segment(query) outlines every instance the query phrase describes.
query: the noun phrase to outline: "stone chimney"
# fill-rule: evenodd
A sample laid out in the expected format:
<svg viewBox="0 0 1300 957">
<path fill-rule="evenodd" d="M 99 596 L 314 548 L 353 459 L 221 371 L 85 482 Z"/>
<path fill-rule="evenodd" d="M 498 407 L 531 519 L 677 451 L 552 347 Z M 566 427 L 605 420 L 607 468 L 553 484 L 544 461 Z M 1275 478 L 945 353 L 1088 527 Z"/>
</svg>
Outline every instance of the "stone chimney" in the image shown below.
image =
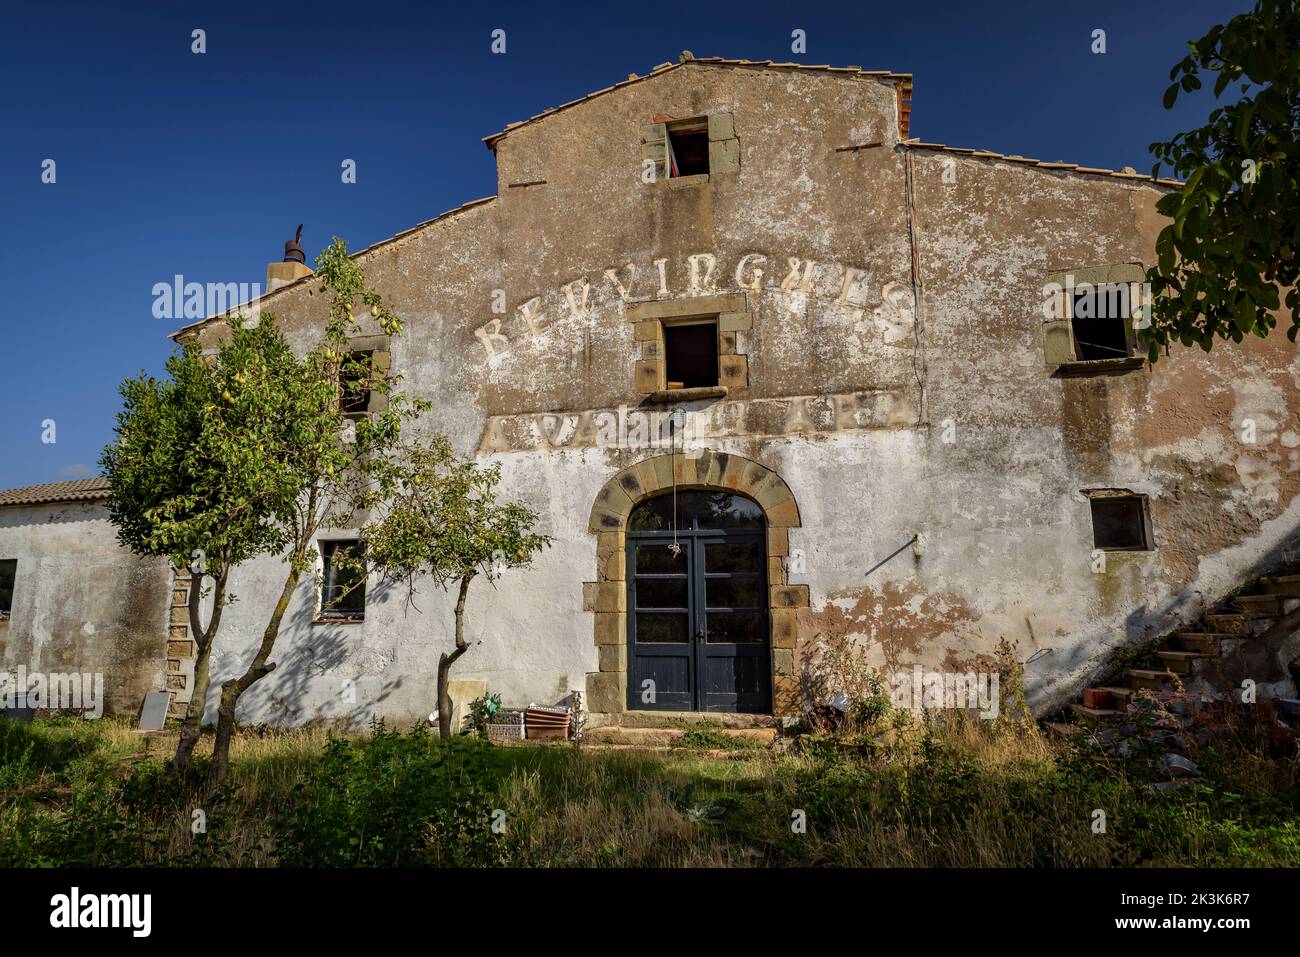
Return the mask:
<svg viewBox="0 0 1300 957">
<path fill-rule="evenodd" d="M 268 293 L 312 274 L 312 270 L 305 264 L 305 255 L 300 244 L 303 226 L 299 224 L 295 239 L 286 242 L 284 246 L 284 257 L 282 261 L 268 264 L 266 289 Z"/>
</svg>

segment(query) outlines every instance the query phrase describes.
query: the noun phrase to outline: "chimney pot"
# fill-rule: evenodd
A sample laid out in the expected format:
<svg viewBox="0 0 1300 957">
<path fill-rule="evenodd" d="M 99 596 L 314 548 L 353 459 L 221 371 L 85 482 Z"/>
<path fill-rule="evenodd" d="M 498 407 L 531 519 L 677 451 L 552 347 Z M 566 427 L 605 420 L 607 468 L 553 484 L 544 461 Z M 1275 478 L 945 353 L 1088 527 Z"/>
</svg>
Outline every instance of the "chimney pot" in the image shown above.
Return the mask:
<svg viewBox="0 0 1300 957">
<path fill-rule="evenodd" d="M 303 226 L 301 223 L 297 229 L 295 238 L 285 243 L 284 248 L 284 262 L 294 262 L 305 264 L 305 256 L 300 243 Z"/>
<path fill-rule="evenodd" d="M 295 238 L 284 243 L 284 256 L 282 261 L 268 264 L 266 291 L 270 292 L 312 274 L 312 270 L 305 263 L 305 258 L 301 245 L 302 225 L 299 224 Z"/>
</svg>

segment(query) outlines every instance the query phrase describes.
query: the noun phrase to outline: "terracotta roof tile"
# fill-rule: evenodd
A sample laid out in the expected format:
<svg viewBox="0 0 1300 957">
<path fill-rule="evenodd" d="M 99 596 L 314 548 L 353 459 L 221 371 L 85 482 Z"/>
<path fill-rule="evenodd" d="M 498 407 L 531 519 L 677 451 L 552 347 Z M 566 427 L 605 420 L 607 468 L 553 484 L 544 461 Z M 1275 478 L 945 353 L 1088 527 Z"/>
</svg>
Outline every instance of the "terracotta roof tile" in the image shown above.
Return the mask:
<svg viewBox="0 0 1300 957">
<path fill-rule="evenodd" d="M 109 481 L 103 477 L 74 480 L 8 489 L 0 489 L 0 507 L 62 502 L 102 500 L 109 497 Z"/>
</svg>

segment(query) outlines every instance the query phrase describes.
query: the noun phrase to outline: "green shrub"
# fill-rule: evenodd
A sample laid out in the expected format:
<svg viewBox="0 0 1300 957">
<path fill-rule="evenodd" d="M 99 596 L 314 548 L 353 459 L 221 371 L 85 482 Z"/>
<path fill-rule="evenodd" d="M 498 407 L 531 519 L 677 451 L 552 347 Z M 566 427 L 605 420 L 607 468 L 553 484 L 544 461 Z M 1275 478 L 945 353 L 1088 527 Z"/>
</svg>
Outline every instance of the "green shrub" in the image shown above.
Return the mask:
<svg viewBox="0 0 1300 957">
<path fill-rule="evenodd" d="M 422 726 L 404 735 L 377 725 L 370 737 L 357 739 L 331 738 L 319 762 L 310 768 L 295 806 L 272 824 L 278 860 L 283 866 L 476 866 L 501 863 L 506 842 L 492 830 L 497 789 L 511 767 L 503 750 L 479 740 L 460 738 L 440 743 Z"/>
<path fill-rule="evenodd" d="M 470 703 L 466 717 L 464 733 L 475 733 L 482 737 L 487 738 L 487 727 L 494 715 L 501 710 L 501 698 L 499 693 L 486 693 Z"/>
</svg>

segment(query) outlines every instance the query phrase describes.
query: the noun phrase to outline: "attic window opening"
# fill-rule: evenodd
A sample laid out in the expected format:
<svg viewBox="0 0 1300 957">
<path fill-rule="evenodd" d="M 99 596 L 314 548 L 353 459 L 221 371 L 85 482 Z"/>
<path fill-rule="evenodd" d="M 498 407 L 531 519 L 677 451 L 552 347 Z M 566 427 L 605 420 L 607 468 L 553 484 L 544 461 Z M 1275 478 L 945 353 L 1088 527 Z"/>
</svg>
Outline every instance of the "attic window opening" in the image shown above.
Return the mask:
<svg viewBox="0 0 1300 957">
<path fill-rule="evenodd" d="M 674 390 L 719 386 L 718 325 L 716 318 L 667 324 L 663 327 L 666 389 Z"/>
<path fill-rule="evenodd" d="M 1103 283 L 1078 287 L 1073 292 L 1071 324 L 1075 342 L 1075 357 L 1079 361 L 1129 358 L 1134 354 L 1128 321 L 1130 313 L 1130 289 L 1128 283 Z"/>
<path fill-rule="evenodd" d="M 373 362 L 373 352 L 352 352 L 341 365 L 339 374 L 340 382 L 340 410 L 346 415 L 351 416 L 362 415 L 369 411 L 371 396 L 369 385 Z"/>
<path fill-rule="evenodd" d="M 1090 500 L 1095 548 L 1104 550 L 1139 551 L 1151 550 L 1151 540 L 1146 498 L 1139 495 L 1108 495 L 1093 495 Z"/>
<path fill-rule="evenodd" d="M 709 174 L 709 135 L 707 117 L 667 123 L 669 177 L 683 177 Z"/>
</svg>

